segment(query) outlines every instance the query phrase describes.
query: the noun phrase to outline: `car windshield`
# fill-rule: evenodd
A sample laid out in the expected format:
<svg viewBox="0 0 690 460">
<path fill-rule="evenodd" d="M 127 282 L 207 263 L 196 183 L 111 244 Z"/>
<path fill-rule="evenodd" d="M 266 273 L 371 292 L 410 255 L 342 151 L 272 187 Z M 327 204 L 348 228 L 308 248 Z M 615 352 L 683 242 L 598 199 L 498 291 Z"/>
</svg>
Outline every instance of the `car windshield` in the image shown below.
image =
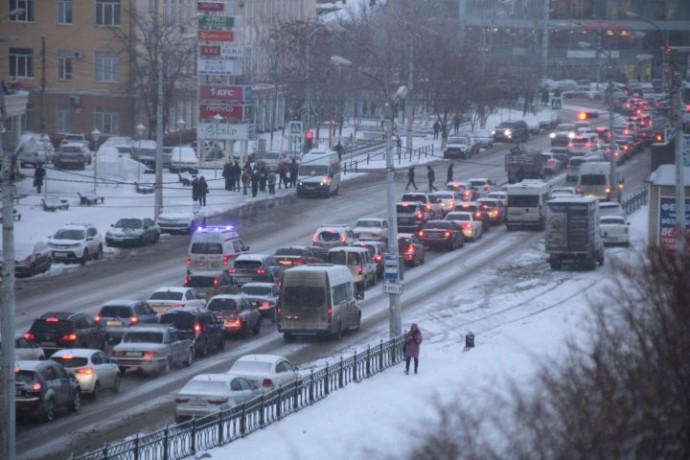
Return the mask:
<svg viewBox="0 0 690 460">
<path fill-rule="evenodd" d="M 297 308 L 314 308 L 321 307 L 325 301 L 325 292 L 323 287 L 299 286 L 286 286 L 283 292 L 284 304 L 286 307 Z"/>
<path fill-rule="evenodd" d="M 507 204 L 509 208 L 512 207 L 539 207 L 539 196 L 535 195 L 509 195 Z"/>
<path fill-rule="evenodd" d="M 20 371 L 15 371 L 15 382 L 18 384 L 32 384 L 36 378 L 35 373 L 32 371 L 18 370 Z"/>
<path fill-rule="evenodd" d="M 434 221 L 426 223 L 423 227 L 425 229 L 450 229 L 452 228 L 450 224 L 450 222 L 442 221 Z"/>
<path fill-rule="evenodd" d="M 172 291 L 155 291 L 151 296 L 149 300 L 168 300 L 177 301 L 182 300 L 183 294 L 182 292 Z"/>
<path fill-rule="evenodd" d="M 272 295 L 272 290 L 271 286 L 244 285 L 240 288 L 240 292 L 248 295 L 267 296 Z"/>
<path fill-rule="evenodd" d="M 276 249 L 275 256 L 302 256 L 304 252 L 305 251 L 299 248 L 282 248 L 277 250 Z"/>
<path fill-rule="evenodd" d="M 468 221 L 472 220 L 470 215 L 466 213 L 450 213 L 446 215 L 446 220 Z"/>
<path fill-rule="evenodd" d="M 416 211 L 416 207 L 413 205 L 403 204 L 399 204 L 397 205 L 396 206 L 396 211 L 399 213 L 411 213 Z"/>
<path fill-rule="evenodd" d="M 401 248 L 405 248 L 410 245 L 412 244 L 411 238 L 401 237 L 398 239 L 398 243 L 399 249 Z"/>
<path fill-rule="evenodd" d="M 191 251 L 192 254 L 223 254 L 223 248 L 221 243 L 205 242 L 197 242 L 193 243 L 192 242 Z"/>
<path fill-rule="evenodd" d="M 226 391 L 227 383 L 224 381 L 198 380 L 193 380 L 189 382 L 182 388 L 181 393 L 190 392 L 217 393 L 222 393 Z"/>
<path fill-rule="evenodd" d="M 135 332 L 128 332 L 123 336 L 122 342 L 127 343 L 163 343 L 164 334 L 160 332 L 148 331 L 137 331 Z"/>
<path fill-rule="evenodd" d="M 81 240 L 85 239 L 85 230 L 77 229 L 60 229 L 56 231 L 52 239 L 61 240 Z"/>
<path fill-rule="evenodd" d="M 360 259 L 359 254 L 351 252 L 341 251 L 337 251 L 329 253 L 328 262 L 338 265 L 355 265 L 359 263 Z"/>
<path fill-rule="evenodd" d="M 235 311 L 239 309 L 239 307 L 235 299 L 229 298 L 212 298 L 208 305 L 208 309 L 212 311 L 219 312 Z"/>
<path fill-rule="evenodd" d="M 404 194 L 402 197 L 402 201 L 412 201 L 412 202 L 416 201 L 425 202 L 427 201 L 426 195 L 418 194 Z"/>
<path fill-rule="evenodd" d="M 301 165 L 299 169 L 299 176 L 323 176 L 327 175 L 329 170 L 328 166 L 324 165 Z"/>
<path fill-rule="evenodd" d="M 258 260 L 235 260 L 233 263 L 233 267 L 237 269 L 248 270 L 254 270 L 262 267 L 262 262 Z"/>
<path fill-rule="evenodd" d="M 129 318 L 132 314 L 132 310 L 130 307 L 122 306 L 116 306 L 106 306 L 102 307 L 99 313 L 99 316 L 104 317 Z"/>
<path fill-rule="evenodd" d="M 172 313 L 167 313 L 161 316 L 159 322 L 162 324 L 172 324 L 176 329 L 180 330 L 193 329 L 195 321 L 195 317 L 191 314 L 186 312 L 174 312 Z"/>
<path fill-rule="evenodd" d="M 625 221 L 623 217 L 615 216 L 606 216 L 600 218 L 600 224 L 625 224 Z"/>
<path fill-rule="evenodd" d="M 188 277 L 186 285 L 187 287 L 200 288 L 206 288 L 215 287 L 217 282 L 219 282 L 219 278 L 216 276 L 195 276 L 193 275 Z"/>
<path fill-rule="evenodd" d="M 116 222 L 115 227 L 117 228 L 138 229 L 142 228 L 142 219 L 129 218 L 127 219 L 120 219 Z"/>
<path fill-rule="evenodd" d="M 71 331 L 71 322 L 67 320 L 60 320 L 53 318 L 46 319 L 42 319 L 34 321 L 31 328 L 31 333 L 43 333 L 47 332 L 56 333 L 65 333 Z"/>
<path fill-rule="evenodd" d="M 51 357 L 51 359 L 61 364 L 66 368 L 78 368 L 86 366 L 88 363 L 88 359 L 84 357 L 74 357 L 70 355 L 62 356 L 57 357 L 55 356 Z"/>
<path fill-rule="evenodd" d="M 239 360 L 231 367 L 230 372 L 242 372 L 271 373 L 271 363 L 252 361 L 245 361 Z"/>
<path fill-rule="evenodd" d="M 322 230 L 324 231 L 319 232 L 318 237 L 319 240 L 326 242 L 334 242 L 339 241 L 341 237 L 340 232 L 336 231 Z"/>
<path fill-rule="evenodd" d="M 62 153 L 81 153 L 82 151 L 79 147 L 65 146 L 61 148 Z"/>
<path fill-rule="evenodd" d="M 380 228 L 381 227 L 381 223 L 380 221 L 372 220 L 361 220 L 356 223 L 356 227 L 376 228 Z"/>
<path fill-rule="evenodd" d="M 447 143 L 450 144 L 465 144 L 469 143 L 469 138 L 467 137 L 449 137 Z"/>
<path fill-rule="evenodd" d="M 581 185 L 585 185 L 600 186 L 606 185 L 606 179 L 607 179 L 605 175 L 601 174 L 591 175 L 587 174 L 585 175 L 581 175 L 579 180 Z"/>
</svg>

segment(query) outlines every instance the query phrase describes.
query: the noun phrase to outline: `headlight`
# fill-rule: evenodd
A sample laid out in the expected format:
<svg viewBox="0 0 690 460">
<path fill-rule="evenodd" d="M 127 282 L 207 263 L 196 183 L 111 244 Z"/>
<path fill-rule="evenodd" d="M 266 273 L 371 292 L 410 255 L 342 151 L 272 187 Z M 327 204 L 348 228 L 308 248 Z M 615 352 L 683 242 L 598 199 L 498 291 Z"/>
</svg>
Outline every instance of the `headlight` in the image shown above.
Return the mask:
<svg viewBox="0 0 690 460">
<path fill-rule="evenodd" d="M 504 132 L 504 136 L 509 138 L 512 137 L 512 132 L 510 130 L 506 129 Z"/>
<path fill-rule="evenodd" d="M 555 132 L 551 132 L 553 133 L 550 133 L 549 137 L 552 139 L 554 139 L 556 137 L 556 133 Z"/>
<path fill-rule="evenodd" d="M 320 181 L 320 185 L 323 186 L 329 185 L 331 181 L 331 178 L 325 178 Z"/>
</svg>

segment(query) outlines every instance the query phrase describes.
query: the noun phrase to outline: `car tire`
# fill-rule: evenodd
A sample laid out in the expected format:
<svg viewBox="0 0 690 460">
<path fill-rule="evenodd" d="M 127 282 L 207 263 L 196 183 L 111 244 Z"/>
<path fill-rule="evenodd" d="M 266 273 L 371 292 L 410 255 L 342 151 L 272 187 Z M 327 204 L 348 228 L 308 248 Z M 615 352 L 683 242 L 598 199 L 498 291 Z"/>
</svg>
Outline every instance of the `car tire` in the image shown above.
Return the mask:
<svg viewBox="0 0 690 460">
<path fill-rule="evenodd" d="M 119 373 L 118 373 L 115 378 L 115 380 L 112 388 L 111 389 L 112 393 L 119 393 L 120 389 L 121 381 L 121 377 Z"/>
<path fill-rule="evenodd" d="M 90 396 L 92 400 L 97 400 L 99 397 L 101 388 L 100 387 L 100 382 L 96 382 L 94 389 Z"/>
<path fill-rule="evenodd" d="M 121 375 L 124 375 L 126 372 L 127 368 L 123 366 L 119 366 L 118 368 L 120 372 Z"/>
<path fill-rule="evenodd" d="M 188 351 L 186 361 L 185 359 L 184 365 L 185 367 L 189 367 L 193 364 L 194 358 L 194 352 L 193 348 L 190 348 Z"/>
<path fill-rule="evenodd" d="M 225 341 L 225 336 L 226 335 L 222 334 L 219 339 L 217 346 L 217 350 L 220 351 L 226 350 L 225 349 L 226 344 Z"/>
<path fill-rule="evenodd" d="M 261 325 L 262 321 L 261 317 L 260 317 L 253 329 L 254 336 L 255 335 L 259 335 L 261 329 Z"/>
<path fill-rule="evenodd" d="M 44 401 L 43 406 L 42 412 L 43 412 L 42 418 L 44 422 L 48 423 L 53 421 L 55 416 L 55 404 L 52 397 Z"/>
<path fill-rule="evenodd" d="M 75 391 L 74 395 L 70 404 L 69 409 L 70 412 L 77 412 L 80 410 L 81 404 L 81 396 L 79 388 L 78 387 Z"/>
<path fill-rule="evenodd" d="M 97 251 L 95 255 L 95 260 L 99 260 L 102 259 L 103 255 L 103 246 L 101 245 L 99 245 Z"/>
<path fill-rule="evenodd" d="M 342 323 L 340 322 L 339 321 L 336 330 L 333 335 L 336 340 L 341 340 L 343 335 Z"/>
<path fill-rule="evenodd" d="M 152 241 L 152 243 L 157 243 L 159 241 L 160 237 L 160 233 L 156 233 Z"/>
<path fill-rule="evenodd" d="M 166 375 L 170 372 L 171 368 L 171 365 L 170 358 L 167 358 L 163 366 L 159 369 L 159 373 L 162 375 Z"/>
<path fill-rule="evenodd" d="M 88 249 L 85 249 L 79 262 L 82 266 L 86 265 L 87 261 L 89 257 Z"/>
<path fill-rule="evenodd" d="M 284 332 L 283 335 L 285 341 L 288 342 L 292 342 L 294 339 L 294 335 L 288 332 Z"/>
</svg>

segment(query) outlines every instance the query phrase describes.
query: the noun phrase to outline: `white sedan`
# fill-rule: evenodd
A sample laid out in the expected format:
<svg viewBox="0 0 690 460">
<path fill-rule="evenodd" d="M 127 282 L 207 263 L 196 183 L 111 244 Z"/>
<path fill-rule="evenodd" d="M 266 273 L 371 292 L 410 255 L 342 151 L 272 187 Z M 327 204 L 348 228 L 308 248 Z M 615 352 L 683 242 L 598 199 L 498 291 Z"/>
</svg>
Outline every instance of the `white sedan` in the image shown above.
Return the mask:
<svg viewBox="0 0 690 460">
<path fill-rule="evenodd" d="M 616 215 L 605 215 L 600 217 L 599 222 L 600 232 L 604 245 L 619 245 L 630 246 L 629 224 L 624 216 Z"/>
<path fill-rule="evenodd" d="M 270 391 L 280 386 L 283 387 L 292 384 L 301 378 L 298 367 L 282 356 L 263 354 L 251 354 L 240 357 L 231 367 L 228 372 L 229 375 L 244 377 L 253 382 L 258 386 L 266 391 Z"/>
<path fill-rule="evenodd" d="M 175 422 L 180 423 L 192 418 L 208 416 L 233 407 L 261 395 L 263 391 L 254 383 L 243 377 L 226 374 L 201 374 L 192 378 L 180 391 L 175 394 Z"/>
<path fill-rule="evenodd" d="M 63 365 L 67 372 L 75 376 L 80 385 L 81 392 L 92 396 L 95 400 L 102 390 L 110 390 L 115 393 L 119 391 L 120 383 L 120 372 L 118 366 L 102 350 L 84 349 L 75 348 L 59 350 L 51 356 L 51 359 Z"/>
<path fill-rule="evenodd" d="M 386 242 L 388 241 L 389 228 L 387 219 L 378 217 L 366 217 L 358 220 L 354 227 L 353 232 L 358 239 L 363 240 L 378 240 Z"/>
<path fill-rule="evenodd" d="M 206 300 L 196 292 L 194 288 L 187 287 L 168 286 L 170 287 L 160 287 L 150 295 L 146 302 L 148 307 L 154 310 L 158 316 L 164 314 L 169 308 L 196 307 L 202 308 L 206 306 Z"/>
<path fill-rule="evenodd" d="M 456 199 L 457 194 L 453 191 L 436 191 L 430 193 L 430 198 L 432 202 L 440 204 L 442 213 L 444 215 L 451 211 L 455 209 Z"/>
<path fill-rule="evenodd" d="M 462 229 L 465 239 L 469 241 L 476 241 L 483 236 L 483 222 L 476 219 L 474 213 L 461 211 L 454 211 L 449 213 L 445 216 L 445 220 L 451 220 L 456 222 Z"/>
</svg>

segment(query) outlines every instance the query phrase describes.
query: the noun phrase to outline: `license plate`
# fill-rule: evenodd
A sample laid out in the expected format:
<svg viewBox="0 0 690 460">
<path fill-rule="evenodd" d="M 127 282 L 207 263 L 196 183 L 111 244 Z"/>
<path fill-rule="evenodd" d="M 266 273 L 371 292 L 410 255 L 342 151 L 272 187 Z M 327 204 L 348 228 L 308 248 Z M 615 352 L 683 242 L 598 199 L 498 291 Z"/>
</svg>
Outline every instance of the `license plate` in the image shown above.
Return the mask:
<svg viewBox="0 0 690 460">
<path fill-rule="evenodd" d="M 56 346 L 58 344 L 55 342 L 40 342 L 41 346 L 52 347 L 52 346 Z"/>
<path fill-rule="evenodd" d="M 282 260 L 278 261 L 279 265 L 287 266 L 291 266 L 292 264 L 292 262 L 287 260 Z"/>
<path fill-rule="evenodd" d="M 141 356 L 141 352 L 126 352 L 125 355 L 131 357 L 139 357 Z"/>
<path fill-rule="evenodd" d="M 191 406 L 205 406 L 207 405 L 205 401 L 199 400 L 193 400 L 189 402 L 190 407 Z"/>
<path fill-rule="evenodd" d="M 67 253 L 65 252 L 53 252 L 53 256 L 56 257 L 66 257 L 67 255 Z"/>
<path fill-rule="evenodd" d="M 124 324 L 120 321 L 107 321 L 106 325 L 108 326 L 115 327 L 120 327 Z"/>
</svg>

